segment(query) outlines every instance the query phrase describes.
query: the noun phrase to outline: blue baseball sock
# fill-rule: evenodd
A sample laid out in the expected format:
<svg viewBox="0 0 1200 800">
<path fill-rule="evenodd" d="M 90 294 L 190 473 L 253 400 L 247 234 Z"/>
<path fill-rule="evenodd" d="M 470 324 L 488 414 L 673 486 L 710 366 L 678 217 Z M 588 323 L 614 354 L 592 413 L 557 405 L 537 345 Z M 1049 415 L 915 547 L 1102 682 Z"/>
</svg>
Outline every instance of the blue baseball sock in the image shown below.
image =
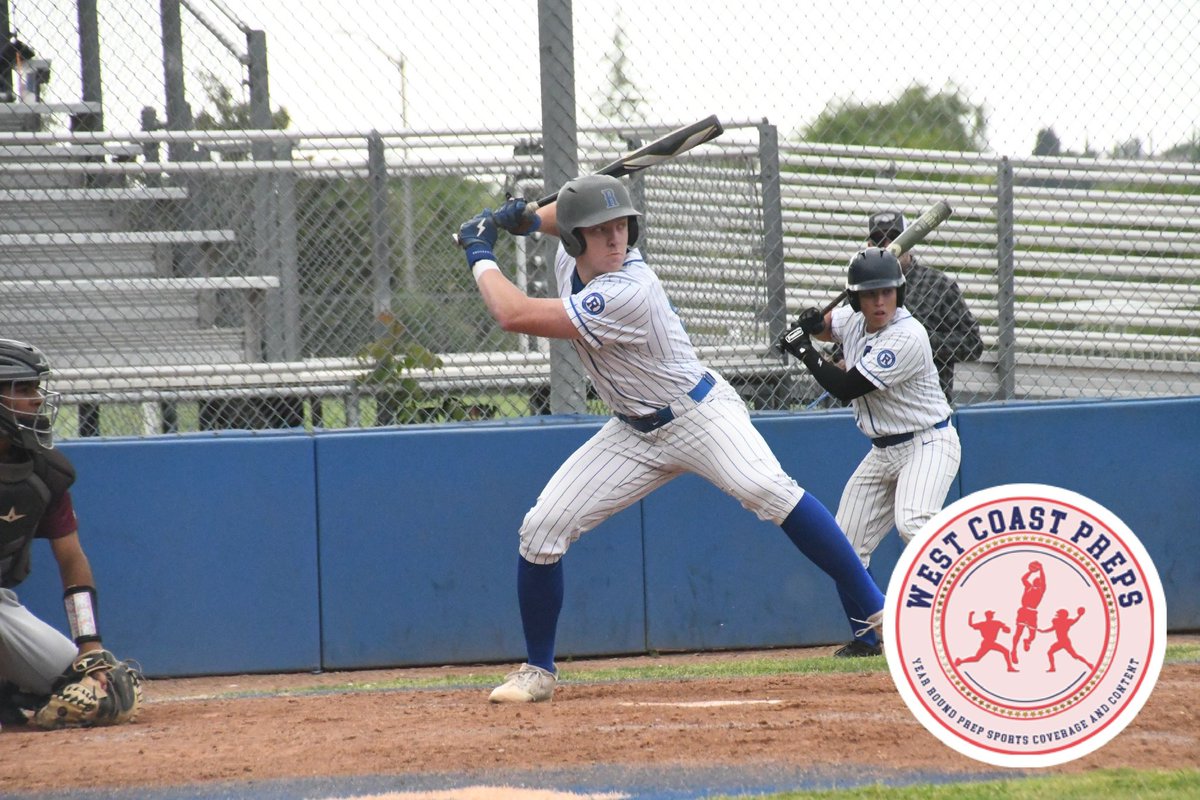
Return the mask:
<svg viewBox="0 0 1200 800">
<path fill-rule="evenodd" d="M 519 604 L 527 650 L 528 663 L 553 672 L 557 623 L 562 604 L 564 584 L 562 562 L 544 565 L 535 564 L 519 556 L 517 583 Z"/>
<path fill-rule="evenodd" d="M 824 505 L 807 491 L 780 526 L 803 554 L 836 582 L 843 606 L 854 630 L 862 629 L 853 620 L 863 621 L 883 607 L 884 597 L 862 564 L 848 540 Z M 879 644 L 872 631 L 861 638 L 869 644 Z"/>
</svg>

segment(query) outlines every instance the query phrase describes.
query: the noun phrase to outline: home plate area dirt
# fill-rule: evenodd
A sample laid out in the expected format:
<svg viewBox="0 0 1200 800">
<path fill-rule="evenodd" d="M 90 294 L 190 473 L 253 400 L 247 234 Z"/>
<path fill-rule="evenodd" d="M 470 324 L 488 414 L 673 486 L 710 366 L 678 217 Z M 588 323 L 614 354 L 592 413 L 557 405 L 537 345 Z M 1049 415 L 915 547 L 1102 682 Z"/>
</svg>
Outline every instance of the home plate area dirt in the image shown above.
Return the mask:
<svg viewBox="0 0 1200 800">
<path fill-rule="evenodd" d="M 9 725 L 0 734 L 0 766 L 5 794 L 48 796 L 72 790 L 112 791 L 149 796 L 173 787 L 267 785 L 271 782 L 330 779 L 309 797 L 342 797 L 339 781 L 359 776 L 436 776 L 445 776 L 450 790 L 359 793 L 352 796 L 485 800 L 626 797 L 617 780 L 603 792 L 495 786 L 489 775 L 554 773 L 562 776 L 603 767 L 646 775 L 660 769 L 678 777 L 723 768 L 800 775 L 866 776 L 867 781 L 919 775 L 976 777 L 1001 772 L 951 751 L 914 720 L 885 672 L 835 675 L 789 674 L 741 679 L 606 682 L 588 680 L 589 671 L 635 666 L 705 663 L 743 658 L 791 659 L 829 655 L 831 647 L 749 653 L 715 653 L 586 660 L 560 666 L 566 675 L 551 704 L 505 706 L 488 704 L 486 687 L 435 689 L 347 689 L 424 678 L 466 681 L 468 676 L 503 673 L 508 665 L 379 670 L 315 674 L 248 675 L 148 681 L 146 706 L 137 722 L 121 727 L 47 732 Z M 1105 768 L 1172 769 L 1200 767 L 1200 716 L 1195 703 L 1200 662 L 1167 663 L 1147 705 L 1127 729 L 1099 751 L 1048 772 Z"/>
</svg>

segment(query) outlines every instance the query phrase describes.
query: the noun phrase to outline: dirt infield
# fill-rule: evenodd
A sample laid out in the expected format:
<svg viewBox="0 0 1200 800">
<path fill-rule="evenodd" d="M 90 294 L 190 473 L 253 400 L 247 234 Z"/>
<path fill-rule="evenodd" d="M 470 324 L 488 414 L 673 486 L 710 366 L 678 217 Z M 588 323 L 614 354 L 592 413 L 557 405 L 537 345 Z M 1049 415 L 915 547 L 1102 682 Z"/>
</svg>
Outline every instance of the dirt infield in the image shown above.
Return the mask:
<svg viewBox="0 0 1200 800">
<path fill-rule="evenodd" d="M 534 706 L 492 706 L 485 688 L 346 690 L 331 688 L 430 677 L 466 680 L 465 676 L 500 673 L 504 667 L 454 667 L 288 675 L 250 675 L 149 681 L 146 708 L 137 723 L 117 728 L 47 732 L 9 727 L 0 734 L 0 758 L 4 792 L 29 793 L 82 789 L 167 787 L 221 781 L 254 781 L 318 777 L 581 768 L 597 764 L 698 769 L 724 765 L 825 769 L 831 766 L 941 774 L 978 774 L 989 769 L 946 748 L 913 720 L 885 672 L 837 675 L 789 674 L 757 678 L 615 683 L 588 681 L 588 671 L 625 666 L 705 662 L 744 658 L 792 658 L 827 655 L 831 648 L 756 653 L 695 654 L 580 661 L 563 668 L 572 679 L 561 684 L 553 703 Z M 1124 732 L 1098 752 L 1056 769 L 1200 767 L 1200 714 L 1195 705 L 1200 663 L 1168 663 L 1143 712 Z M 1171 640 L 1200 642 L 1200 636 Z"/>
</svg>

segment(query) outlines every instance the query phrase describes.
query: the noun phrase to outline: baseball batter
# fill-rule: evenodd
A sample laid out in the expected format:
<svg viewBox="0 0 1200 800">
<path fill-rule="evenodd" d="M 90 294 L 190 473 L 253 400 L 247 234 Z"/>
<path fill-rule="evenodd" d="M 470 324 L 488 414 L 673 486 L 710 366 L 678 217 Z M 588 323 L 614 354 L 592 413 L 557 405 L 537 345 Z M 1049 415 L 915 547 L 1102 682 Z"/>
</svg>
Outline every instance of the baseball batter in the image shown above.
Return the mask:
<svg viewBox="0 0 1200 800">
<path fill-rule="evenodd" d="M 845 486 L 837 514 L 837 523 L 844 529 L 864 566 L 893 524 L 906 544 L 941 508 L 959 467 L 961 452 L 958 435 L 950 423 L 950 409 L 940 385 L 929 339 L 924 327 L 903 307 L 905 279 L 897 258 L 887 250 L 868 247 L 850 261 L 847 283 L 849 306 L 840 306 L 822 317 L 818 309 L 805 309 L 798 322 L 781 340 L 781 346 L 801 360 L 827 392 L 852 406 L 857 426 L 873 444 Z M 848 368 L 843 370 L 821 358 L 811 341 L 811 337 L 840 343 Z M 879 655 L 882 650 L 856 638 L 834 654 L 843 657 Z"/>
<path fill-rule="evenodd" d="M 528 660 L 489 695 L 492 703 L 550 701 L 556 685 L 555 636 L 563 595 L 563 555 L 581 535 L 684 472 L 696 473 L 734 497 L 760 518 L 778 523 L 802 552 L 836 581 L 850 625 L 871 647 L 879 647 L 878 630 L 883 597 L 826 508 L 788 476 L 752 423 L 745 402 L 719 374 L 701 363 L 657 276 L 637 251 L 640 212 L 634 208 L 624 183 L 608 176 L 589 176 L 566 182 L 555 203 L 526 216 L 524 200 L 511 200 L 493 214 L 488 209 L 462 225 L 458 234 L 488 310 L 505 330 L 571 340 L 597 392 L 615 416 L 568 458 L 549 480 L 521 525 L 517 579 L 518 597 Z M 521 235 L 538 230 L 561 238 L 556 260 L 558 298 L 530 298 L 500 272 L 493 253 L 499 227 Z"/>
</svg>

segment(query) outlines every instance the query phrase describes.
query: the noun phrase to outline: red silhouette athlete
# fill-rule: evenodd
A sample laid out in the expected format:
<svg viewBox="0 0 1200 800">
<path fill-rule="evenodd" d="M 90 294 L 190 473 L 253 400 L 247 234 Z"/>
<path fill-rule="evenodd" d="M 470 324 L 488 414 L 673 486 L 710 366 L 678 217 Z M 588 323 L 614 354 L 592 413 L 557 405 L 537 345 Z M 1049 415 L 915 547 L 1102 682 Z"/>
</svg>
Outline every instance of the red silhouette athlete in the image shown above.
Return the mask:
<svg viewBox="0 0 1200 800">
<path fill-rule="evenodd" d="M 994 611 L 989 610 L 984 612 L 986 619 L 978 623 L 973 620 L 974 611 L 969 612 L 968 623 L 971 627 L 979 631 L 982 637 L 982 641 L 978 650 L 974 656 L 964 659 L 955 659 L 954 666 L 957 667 L 964 663 L 978 662 L 989 651 L 997 651 L 1003 656 L 1008 672 L 1016 672 L 1012 665 L 1008 650 L 996 641 L 1001 632 L 1009 632 L 1010 628 L 1001 621 L 994 619 Z"/>
<path fill-rule="evenodd" d="M 1093 665 L 1075 651 L 1069 637 L 1069 630 L 1085 613 L 1084 607 L 1078 607 L 1077 616 L 1073 618 L 1069 617 L 1067 609 L 1059 609 L 1056 613 L 1048 628 L 1039 632 L 1046 633 L 1053 631 L 1056 635 L 1056 641 L 1049 649 L 1047 653 L 1049 664 L 1048 672 L 1055 672 L 1054 653 L 1060 650 L 1064 650 L 1075 659 L 1082 662 L 1090 669 L 1094 669 Z"/>
<path fill-rule="evenodd" d="M 1024 589 L 1021 601 L 1021 606 L 1017 612 L 1011 651 L 1011 659 L 1014 664 L 1019 663 L 1017 648 L 1023 629 L 1029 634 L 1024 643 L 1024 649 L 1027 653 L 1038 631 L 1037 624 L 1038 616 L 1037 609 L 1046 590 L 1045 574 L 1039 562 L 1031 561 L 1027 571 L 1021 578 Z"/>
</svg>

